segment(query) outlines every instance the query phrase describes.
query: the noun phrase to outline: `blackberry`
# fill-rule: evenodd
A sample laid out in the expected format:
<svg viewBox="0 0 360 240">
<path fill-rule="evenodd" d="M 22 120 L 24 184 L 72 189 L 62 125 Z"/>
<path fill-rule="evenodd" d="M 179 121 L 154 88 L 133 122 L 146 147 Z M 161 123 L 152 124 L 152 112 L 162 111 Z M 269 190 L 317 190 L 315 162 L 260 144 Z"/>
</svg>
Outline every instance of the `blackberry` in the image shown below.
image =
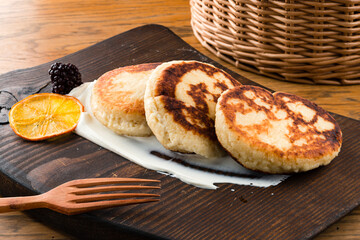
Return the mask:
<svg viewBox="0 0 360 240">
<path fill-rule="evenodd" d="M 81 75 L 77 67 L 74 65 L 70 63 L 66 64 L 62 63 L 54 63 L 49 70 L 49 74 L 51 79 L 51 81 L 53 84 L 52 92 L 55 93 L 61 94 L 65 94 L 69 93 L 72 89 L 82 84 Z"/>
</svg>

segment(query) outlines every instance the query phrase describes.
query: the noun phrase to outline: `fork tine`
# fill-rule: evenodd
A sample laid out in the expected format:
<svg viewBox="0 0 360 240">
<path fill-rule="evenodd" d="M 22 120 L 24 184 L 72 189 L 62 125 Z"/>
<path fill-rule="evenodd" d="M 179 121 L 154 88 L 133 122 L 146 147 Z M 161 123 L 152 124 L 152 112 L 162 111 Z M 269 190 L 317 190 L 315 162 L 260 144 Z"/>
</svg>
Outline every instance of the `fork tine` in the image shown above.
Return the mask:
<svg viewBox="0 0 360 240">
<path fill-rule="evenodd" d="M 128 178 L 127 178 L 90 178 L 85 180 L 83 179 L 74 180 L 70 182 L 69 181 L 69 186 L 80 187 L 89 187 L 101 185 L 115 184 L 124 183 L 151 183 L 151 182 L 155 183 L 159 183 L 161 181 L 157 180 L 149 179 Z"/>
<path fill-rule="evenodd" d="M 128 190 L 136 190 L 155 189 L 160 189 L 160 187 L 158 186 L 149 186 L 131 185 L 125 185 L 123 186 L 108 186 L 100 187 L 84 188 L 74 189 L 71 193 L 78 195 L 82 195 L 87 194 L 105 192 L 115 191 Z"/>
<path fill-rule="evenodd" d="M 120 200 L 112 200 L 106 201 L 92 202 L 82 203 L 78 203 L 79 205 L 76 210 L 76 213 L 76 214 L 90 211 L 94 210 L 98 210 L 102 209 L 115 207 L 129 205 L 145 203 L 152 202 L 156 202 L 160 200 L 158 199 L 125 199 L 127 200 L 122 199 Z M 72 212 L 73 215 L 75 212 Z"/>
<path fill-rule="evenodd" d="M 116 193 L 114 194 L 105 194 L 87 195 L 83 195 L 77 196 L 71 201 L 78 203 L 90 202 L 104 200 L 118 199 L 125 198 L 129 198 L 148 197 L 160 197 L 160 195 L 159 194 L 139 193 Z"/>
</svg>

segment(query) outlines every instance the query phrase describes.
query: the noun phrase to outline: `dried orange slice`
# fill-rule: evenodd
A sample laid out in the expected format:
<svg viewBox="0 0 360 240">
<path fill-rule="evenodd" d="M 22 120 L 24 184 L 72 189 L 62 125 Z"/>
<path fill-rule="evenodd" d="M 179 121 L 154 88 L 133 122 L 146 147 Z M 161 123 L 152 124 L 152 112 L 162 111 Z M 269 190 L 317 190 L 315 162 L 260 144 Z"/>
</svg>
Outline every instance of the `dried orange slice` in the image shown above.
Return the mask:
<svg viewBox="0 0 360 240">
<path fill-rule="evenodd" d="M 38 141 L 58 136 L 73 131 L 76 127 L 79 121 L 80 115 L 84 108 L 78 99 L 69 96 L 51 93 L 41 93 L 37 94 L 31 95 L 13 105 L 9 113 L 9 122 L 11 127 L 17 135 L 25 139 L 33 141 Z"/>
</svg>

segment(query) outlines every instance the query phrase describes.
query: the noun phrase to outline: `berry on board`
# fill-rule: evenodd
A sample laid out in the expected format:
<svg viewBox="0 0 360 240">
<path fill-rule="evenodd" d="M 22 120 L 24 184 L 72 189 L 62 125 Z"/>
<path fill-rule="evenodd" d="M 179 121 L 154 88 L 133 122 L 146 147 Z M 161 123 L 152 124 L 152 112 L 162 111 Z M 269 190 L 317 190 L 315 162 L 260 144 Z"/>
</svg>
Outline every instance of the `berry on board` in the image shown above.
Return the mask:
<svg viewBox="0 0 360 240">
<path fill-rule="evenodd" d="M 70 63 L 64 64 L 66 63 L 61 63 L 57 62 L 57 63 L 52 64 L 50 70 L 49 68 L 49 73 L 53 87 L 52 92 L 55 93 L 61 94 L 65 94 L 69 93 L 72 89 L 82 84 L 81 75 L 77 67 L 74 65 Z"/>
</svg>

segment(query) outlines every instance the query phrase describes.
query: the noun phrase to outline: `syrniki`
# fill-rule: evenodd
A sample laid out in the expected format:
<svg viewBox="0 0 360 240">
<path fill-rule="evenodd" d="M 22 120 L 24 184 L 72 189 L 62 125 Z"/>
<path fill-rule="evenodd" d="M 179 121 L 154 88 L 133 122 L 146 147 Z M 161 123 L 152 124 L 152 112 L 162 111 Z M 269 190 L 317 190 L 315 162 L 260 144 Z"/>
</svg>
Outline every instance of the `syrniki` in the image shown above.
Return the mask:
<svg viewBox="0 0 360 240">
<path fill-rule="evenodd" d="M 149 126 L 160 143 L 166 148 L 170 150 L 186 153 L 195 153 L 209 158 L 222 156 L 224 152 L 217 140 L 214 127 L 215 109 L 216 103 L 222 92 L 230 88 L 241 85 L 238 81 L 225 72 L 220 69 L 208 64 L 195 61 L 174 61 L 161 64 L 155 69 L 147 83 L 144 100 L 146 117 Z"/>
<path fill-rule="evenodd" d="M 330 114 L 315 104 L 303 98 L 290 94 L 278 92 L 273 94 L 263 88 L 251 86 L 240 86 L 224 92 L 217 103 L 215 125 L 218 138 L 223 147 L 228 151 L 230 155 L 245 167 L 254 170 L 269 173 L 288 173 L 306 171 L 327 164 L 338 155 L 342 142 L 342 134 L 338 124 Z"/>
<path fill-rule="evenodd" d="M 146 122 L 144 106 L 144 95 L 146 83 L 151 73 L 160 63 L 147 63 L 143 64 L 123 67 L 115 69 L 104 74 L 97 80 L 93 87 L 91 99 L 91 106 L 94 116 L 103 124 L 118 134 L 133 136 L 148 136 L 152 134 L 151 131 Z"/>
</svg>

